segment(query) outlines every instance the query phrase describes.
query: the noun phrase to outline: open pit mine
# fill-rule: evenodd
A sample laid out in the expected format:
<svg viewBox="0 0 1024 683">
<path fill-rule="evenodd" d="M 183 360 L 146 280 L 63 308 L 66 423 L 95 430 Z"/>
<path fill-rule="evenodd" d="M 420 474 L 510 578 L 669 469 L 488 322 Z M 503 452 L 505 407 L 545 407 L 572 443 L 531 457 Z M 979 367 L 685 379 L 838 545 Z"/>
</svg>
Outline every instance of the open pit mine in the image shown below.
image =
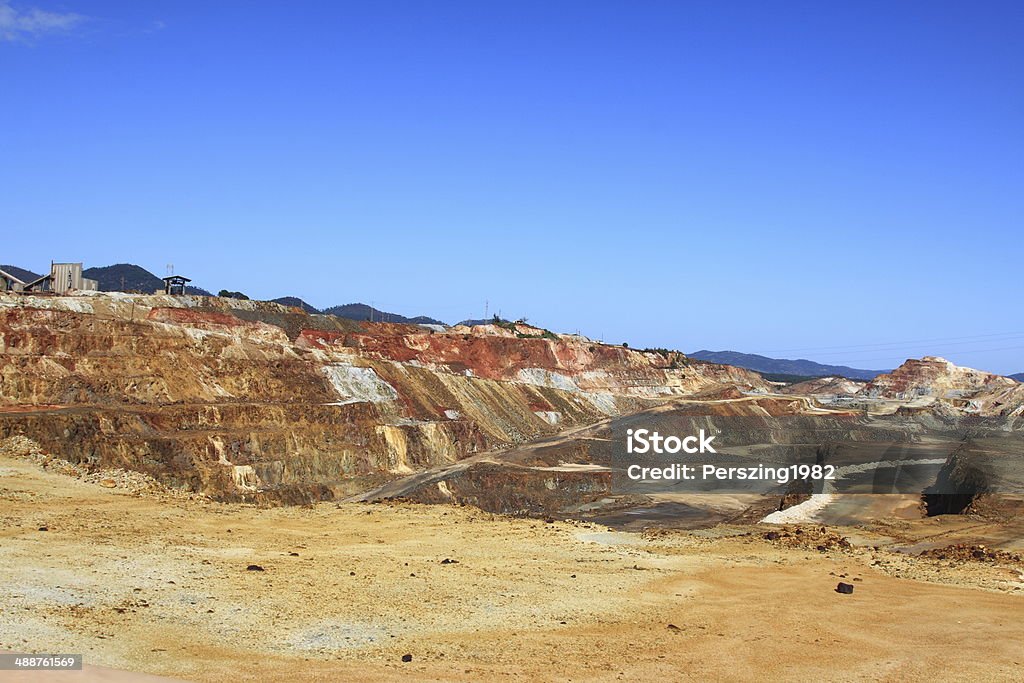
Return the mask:
<svg viewBox="0 0 1024 683">
<path fill-rule="evenodd" d="M 438 330 L 418 326 L 348 321 L 266 303 L 213 298 L 96 294 L 70 297 L 11 296 L 0 299 L 0 436 L 25 435 L 54 456 L 95 468 L 122 468 L 142 472 L 169 486 L 204 494 L 216 500 L 296 503 L 343 498 L 400 477 L 633 412 L 713 387 L 726 386 L 765 391 L 768 385 L 754 372 L 600 344 L 580 337 L 554 335 L 528 326 L 484 326 Z"/>
<path fill-rule="evenodd" d="M 485 680 L 504 675 L 546 679 L 748 678 L 932 679 L 937 674 L 992 680 L 1018 680 L 1024 664 L 1024 384 L 927 356 L 865 383 L 829 377 L 784 387 L 748 370 L 692 360 L 677 352 L 636 350 L 513 323 L 455 327 L 358 322 L 268 303 L 209 297 L 81 292 L 71 296 L 0 293 L 0 650 L 81 651 L 95 676 L 116 675 L 103 667 L 197 680 L 389 680 Z M 774 471 L 797 464 L 838 473 L 831 480 L 651 482 L 625 476 L 633 463 L 652 469 L 676 464 L 677 454 L 627 453 L 625 436 L 641 429 L 679 436 L 714 435 L 714 449 L 697 455 L 718 470 Z"/>
</svg>

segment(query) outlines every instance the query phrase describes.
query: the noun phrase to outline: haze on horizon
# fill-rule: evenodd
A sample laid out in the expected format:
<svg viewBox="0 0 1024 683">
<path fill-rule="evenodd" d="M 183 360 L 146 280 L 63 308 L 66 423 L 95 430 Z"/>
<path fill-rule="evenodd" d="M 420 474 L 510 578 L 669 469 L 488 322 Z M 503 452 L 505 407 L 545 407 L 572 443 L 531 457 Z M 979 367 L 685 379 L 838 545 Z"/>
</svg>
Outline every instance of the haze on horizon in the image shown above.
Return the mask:
<svg viewBox="0 0 1024 683">
<path fill-rule="evenodd" d="M 1024 171 L 1023 8 L 1012 2 L 852 3 L 848 6 L 753 3 L 371 3 L 313 2 L 301 4 L 0 0 L 0 200 L 1 262 L 42 271 L 52 258 L 99 266 L 129 261 L 163 276 L 167 262 L 208 290 L 239 289 L 255 299 L 297 295 L 319 307 L 360 301 L 394 312 L 453 321 L 492 313 L 634 346 L 723 349 L 871 368 L 892 368 L 908 357 L 939 354 L 957 363 L 1006 374 L 1024 371 L 1024 324 L 1020 302 Z"/>
</svg>

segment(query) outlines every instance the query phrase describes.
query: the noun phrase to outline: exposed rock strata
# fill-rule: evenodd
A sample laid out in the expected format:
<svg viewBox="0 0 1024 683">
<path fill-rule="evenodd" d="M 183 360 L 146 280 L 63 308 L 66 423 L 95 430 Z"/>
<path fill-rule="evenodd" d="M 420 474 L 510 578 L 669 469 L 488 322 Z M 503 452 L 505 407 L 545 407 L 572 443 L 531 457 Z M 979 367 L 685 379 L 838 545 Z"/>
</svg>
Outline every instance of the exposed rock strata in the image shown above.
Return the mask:
<svg viewBox="0 0 1024 683">
<path fill-rule="evenodd" d="M 301 502 L 350 494 L 400 475 L 640 409 L 676 397 L 721 385 L 765 392 L 769 386 L 754 372 L 600 344 L 581 337 L 555 335 L 524 326 L 511 330 L 492 325 L 439 331 L 418 326 L 348 321 L 269 303 L 189 296 L 181 297 L 92 293 L 88 296 L 0 296 L 0 436 L 28 434 L 55 456 L 96 467 L 122 467 L 145 472 L 166 483 L 226 499 Z"/>
</svg>

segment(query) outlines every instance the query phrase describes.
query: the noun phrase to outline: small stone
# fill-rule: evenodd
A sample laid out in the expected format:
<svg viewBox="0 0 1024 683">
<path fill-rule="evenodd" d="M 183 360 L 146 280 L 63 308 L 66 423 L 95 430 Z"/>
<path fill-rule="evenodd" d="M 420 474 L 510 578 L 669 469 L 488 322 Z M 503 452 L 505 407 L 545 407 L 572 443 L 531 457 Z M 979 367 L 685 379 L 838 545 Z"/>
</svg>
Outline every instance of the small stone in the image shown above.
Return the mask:
<svg viewBox="0 0 1024 683">
<path fill-rule="evenodd" d="M 414 657 L 410 654 L 404 654 L 401 658 L 401 662 L 407 663 L 412 662 L 413 658 Z"/>
<path fill-rule="evenodd" d="M 265 571 L 263 567 L 259 565 L 255 564 L 251 564 L 246 567 L 247 571 L 256 571 L 261 572 Z"/>
<path fill-rule="evenodd" d="M 448 559 L 450 558 L 446 558 L 441 561 L 441 564 L 458 564 L 459 562 L 458 560 Z"/>
<path fill-rule="evenodd" d="M 41 532 L 45 532 L 49 531 L 48 526 L 43 525 L 45 526 L 40 526 L 37 530 Z"/>
<path fill-rule="evenodd" d="M 852 594 L 854 591 L 854 586 L 851 584 L 843 582 L 839 582 L 835 590 L 837 593 L 844 594 Z"/>
<path fill-rule="evenodd" d="M 678 632 L 682 630 L 681 628 L 674 624 L 668 623 L 667 628 L 668 630 Z"/>
</svg>

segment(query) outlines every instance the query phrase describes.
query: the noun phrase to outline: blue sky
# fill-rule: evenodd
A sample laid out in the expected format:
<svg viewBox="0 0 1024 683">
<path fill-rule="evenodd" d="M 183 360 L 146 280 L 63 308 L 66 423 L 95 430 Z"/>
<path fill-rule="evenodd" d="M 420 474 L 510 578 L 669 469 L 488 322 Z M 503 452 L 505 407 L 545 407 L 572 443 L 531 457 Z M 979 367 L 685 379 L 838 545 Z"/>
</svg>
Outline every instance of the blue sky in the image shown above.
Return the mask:
<svg viewBox="0 0 1024 683">
<path fill-rule="evenodd" d="M 726 349 L 882 368 L 928 353 L 999 372 L 1024 372 L 1024 324 L 1021 301 L 1024 206 L 1024 7 L 1021 3 L 573 2 L 62 2 L 0 0 L 0 261 L 40 270 L 52 259 L 99 265 L 132 261 L 162 276 L 167 262 L 208 290 L 240 289 L 256 299 L 295 294 L 320 307 L 361 300 L 406 315 L 428 314 L 451 322 L 489 311 L 635 346 Z"/>
</svg>

